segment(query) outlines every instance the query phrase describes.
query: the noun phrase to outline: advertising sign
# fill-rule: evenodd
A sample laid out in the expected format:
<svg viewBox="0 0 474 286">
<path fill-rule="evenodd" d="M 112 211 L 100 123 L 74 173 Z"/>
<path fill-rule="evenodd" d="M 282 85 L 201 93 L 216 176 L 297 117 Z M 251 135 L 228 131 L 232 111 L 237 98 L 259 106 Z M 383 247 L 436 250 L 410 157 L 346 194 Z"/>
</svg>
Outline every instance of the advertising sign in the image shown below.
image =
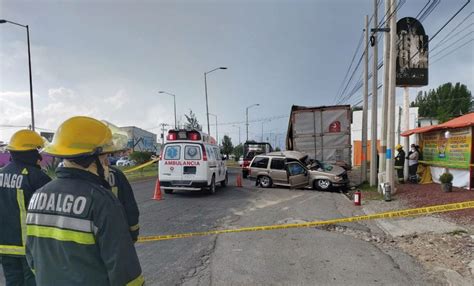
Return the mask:
<svg viewBox="0 0 474 286">
<path fill-rule="evenodd" d="M 396 71 L 396 86 L 401 86 L 405 87 L 414 86 L 423 86 L 428 85 L 428 38 L 421 23 L 417 19 L 410 17 L 401 18 L 397 23 L 397 48 Z"/>
<path fill-rule="evenodd" d="M 462 128 L 460 129 L 454 129 L 449 132 L 449 138 L 446 138 L 445 131 L 438 131 L 422 134 L 422 143 L 423 161 L 427 161 L 427 163 L 444 167 L 468 169 L 470 160 L 472 139 L 471 128 Z"/>
</svg>

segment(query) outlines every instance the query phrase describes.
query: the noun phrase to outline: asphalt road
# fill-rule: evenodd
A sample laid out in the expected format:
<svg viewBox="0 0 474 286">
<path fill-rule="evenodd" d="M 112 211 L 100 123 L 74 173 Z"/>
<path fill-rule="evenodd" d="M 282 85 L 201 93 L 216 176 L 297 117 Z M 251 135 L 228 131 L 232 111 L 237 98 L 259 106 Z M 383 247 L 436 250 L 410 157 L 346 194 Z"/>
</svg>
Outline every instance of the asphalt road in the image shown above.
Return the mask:
<svg viewBox="0 0 474 286">
<path fill-rule="evenodd" d="M 156 242 L 137 243 L 136 247 L 148 285 L 426 285 L 430 284 L 423 275 L 424 270 L 407 255 L 392 249 L 381 249 L 371 243 L 343 233 L 311 228 L 245 233 L 226 234 L 218 236 L 198 237 Z M 259 225 L 277 224 L 334 218 L 357 214 L 359 210 L 341 194 L 334 192 L 317 192 L 309 190 L 269 189 L 257 189 L 252 182 L 244 180 L 244 188 L 235 188 L 235 176 L 230 176 L 231 186 L 221 189 L 215 194 L 180 192 L 165 196 L 163 201 L 151 201 L 155 181 L 134 183 L 133 187 L 141 210 L 141 235 L 170 234 Z M 375 230 L 361 224 L 344 225 L 360 232 L 370 232 Z"/>
</svg>

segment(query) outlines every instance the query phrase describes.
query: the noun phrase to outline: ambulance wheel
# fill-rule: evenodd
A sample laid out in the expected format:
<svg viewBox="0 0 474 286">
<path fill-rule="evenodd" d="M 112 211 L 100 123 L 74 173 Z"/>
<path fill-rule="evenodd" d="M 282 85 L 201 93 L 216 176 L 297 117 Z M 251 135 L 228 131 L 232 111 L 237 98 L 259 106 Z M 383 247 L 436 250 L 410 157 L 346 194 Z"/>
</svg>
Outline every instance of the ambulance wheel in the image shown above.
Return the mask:
<svg viewBox="0 0 474 286">
<path fill-rule="evenodd" d="M 226 172 L 225 178 L 222 182 L 221 180 L 221 187 L 226 187 L 228 183 L 228 175 Z"/>
<path fill-rule="evenodd" d="M 170 189 L 172 190 L 168 189 L 166 189 L 164 190 L 165 194 L 172 194 L 174 190 Z"/>
<path fill-rule="evenodd" d="M 211 185 L 208 188 L 208 192 L 211 194 L 215 194 L 216 192 L 216 187 L 215 176 L 214 174 L 211 181 Z"/>
</svg>

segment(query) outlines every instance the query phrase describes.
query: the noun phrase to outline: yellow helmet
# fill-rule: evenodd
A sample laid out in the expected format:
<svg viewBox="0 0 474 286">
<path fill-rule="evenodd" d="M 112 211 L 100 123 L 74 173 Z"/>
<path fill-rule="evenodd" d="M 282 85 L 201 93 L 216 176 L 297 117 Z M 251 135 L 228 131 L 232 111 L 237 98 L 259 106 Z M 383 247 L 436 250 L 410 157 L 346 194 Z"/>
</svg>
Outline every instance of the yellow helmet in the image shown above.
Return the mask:
<svg viewBox="0 0 474 286">
<path fill-rule="evenodd" d="M 403 145 L 398 144 L 395 146 L 396 151 L 397 150 L 404 148 L 401 146 Z"/>
<path fill-rule="evenodd" d="M 61 124 L 53 138 L 53 142 L 46 147 L 42 152 L 61 158 L 73 158 L 83 156 L 112 152 L 113 147 L 112 134 L 109 128 L 102 122 L 93 118 L 82 116 L 77 116 L 68 119 Z"/>
<path fill-rule="evenodd" d="M 128 149 L 128 145 L 129 137 L 127 133 L 127 132 L 121 130 L 120 128 L 113 124 L 105 120 L 102 120 L 102 124 L 103 122 L 110 130 L 112 134 L 112 140 L 113 144 L 112 148 L 112 152 L 116 152 L 121 151 Z"/>
<path fill-rule="evenodd" d="M 6 149 L 10 151 L 18 151 L 16 152 L 36 150 L 43 148 L 45 145 L 45 141 L 40 135 L 35 132 L 31 130 L 26 129 L 24 130 L 20 130 L 13 134 L 8 145 Z"/>
</svg>

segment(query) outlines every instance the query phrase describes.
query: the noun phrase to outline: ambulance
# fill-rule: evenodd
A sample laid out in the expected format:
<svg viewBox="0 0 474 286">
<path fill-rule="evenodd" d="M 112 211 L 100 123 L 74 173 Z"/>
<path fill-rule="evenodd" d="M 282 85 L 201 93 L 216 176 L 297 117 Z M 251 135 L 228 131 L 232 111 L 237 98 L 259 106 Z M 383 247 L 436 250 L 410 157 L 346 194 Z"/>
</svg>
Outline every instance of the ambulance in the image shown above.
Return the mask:
<svg viewBox="0 0 474 286">
<path fill-rule="evenodd" d="M 158 176 L 161 187 L 165 193 L 170 194 L 177 190 L 194 191 L 206 190 L 213 195 L 216 191 L 217 184 L 224 188 L 228 183 L 228 175 L 225 160 L 214 138 L 202 132 L 195 130 L 170 130 L 167 135 L 167 143 L 162 147 L 160 156 Z"/>
</svg>

